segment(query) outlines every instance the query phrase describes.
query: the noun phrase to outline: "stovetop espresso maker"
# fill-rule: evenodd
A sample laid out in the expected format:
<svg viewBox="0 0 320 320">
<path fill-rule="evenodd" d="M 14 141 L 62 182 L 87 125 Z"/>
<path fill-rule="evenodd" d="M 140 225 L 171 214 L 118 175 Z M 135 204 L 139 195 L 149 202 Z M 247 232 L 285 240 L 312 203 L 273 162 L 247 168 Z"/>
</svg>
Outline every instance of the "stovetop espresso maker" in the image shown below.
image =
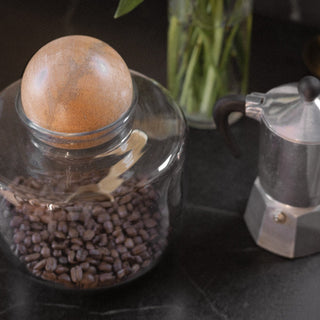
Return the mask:
<svg viewBox="0 0 320 320">
<path fill-rule="evenodd" d="M 239 150 L 230 132 L 228 125 L 228 115 L 235 111 L 241 112 L 247 116 L 260 122 L 260 136 L 258 174 L 253 186 L 244 216 L 249 231 L 258 245 L 274 253 L 291 258 L 303 256 L 320 251 L 320 81 L 316 78 L 307 75 L 298 83 L 292 83 L 277 87 L 264 94 L 258 93 L 251 93 L 245 97 L 237 96 L 229 96 L 219 99 L 215 107 L 214 118 L 218 128 L 226 138 L 228 144 L 235 155 L 239 155 Z"/>
</svg>

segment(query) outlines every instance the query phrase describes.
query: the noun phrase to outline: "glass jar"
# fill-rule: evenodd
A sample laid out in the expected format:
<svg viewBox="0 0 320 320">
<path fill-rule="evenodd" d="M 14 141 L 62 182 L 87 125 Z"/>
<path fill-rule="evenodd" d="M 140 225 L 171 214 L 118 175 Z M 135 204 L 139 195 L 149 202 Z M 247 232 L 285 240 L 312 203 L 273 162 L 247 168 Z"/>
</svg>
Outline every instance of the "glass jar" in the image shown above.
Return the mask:
<svg viewBox="0 0 320 320">
<path fill-rule="evenodd" d="M 213 107 L 217 99 L 227 94 L 245 94 L 247 90 L 249 70 L 251 29 L 252 25 L 252 0 L 233 0 L 229 1 L 221 0 L 169 0 L 169 18 L 167 62 L 168 88 L 184 112 L 189 125 L 196 128 L 209 129 L 216 128 L 212 118 Z M 239 113 L 232 115 L 231 123 L 239 118 Z"/>
<path fill-rule="evenodd" d="M 181 197 L 180 180 L 183 162 L 186 127 L 182 113 L 163 87 L 154 81 L 139 73 L 131 71 L 135 98 L 130 108 L 121 118 L 104 128 L 91 132 L 71 134 L 62 134 L 41 128 L 27 118 L 21 106 L 19 79 L 0 93 L 0 232 L 15 260 L 30 274 L 37 278 L 63 287 L 85 289 L 117 286 L 140 276 L 152 268 L 162 255 L 175 228 Z"/>
</svg>

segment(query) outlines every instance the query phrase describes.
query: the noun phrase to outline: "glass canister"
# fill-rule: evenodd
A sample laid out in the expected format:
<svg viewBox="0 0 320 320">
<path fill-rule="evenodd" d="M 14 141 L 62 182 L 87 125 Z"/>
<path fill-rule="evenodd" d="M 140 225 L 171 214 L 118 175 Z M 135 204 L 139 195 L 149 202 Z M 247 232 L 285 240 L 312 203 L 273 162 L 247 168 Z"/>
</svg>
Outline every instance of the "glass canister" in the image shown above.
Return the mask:
<svg viewBox="0 0 320 320">
<path fill-rule="evenodd" d="M 175 223 L 178 219 L 181 196 L 180 180 L 184 158 L 186 127 L 182 113 L 163 87 L 153 80 L 134 71 L 130 71 L 133 87 L 133 97 L 130 107 L 116 120 L 104 127 L 92 131 L 64 133 L 43 128 L 27 116 L 21 98 L 21 79 L 14 83 L 0 93 L 0 194 L 0 228 L 1 236 L 15 260 L 34 277 L 64 287 L 81 289 L 114 287 L 140 276 L 153 267 L 162 255 L 175 228 Z M 92 57 L 97 55 L 90 46 L 85 60 L 90 66 Z M 98 71 L 104 70 L 103 61 L 98 60 L 100 67 Z M 67 94 L 71 84 L 67 83 L 63 94 Z M 78 74 L 82 71 L 72 67 Z M 46 75 L 50 77 L 50 69 Z M 106 45 L 101 41 L 100 46 Z"/>
</svg>

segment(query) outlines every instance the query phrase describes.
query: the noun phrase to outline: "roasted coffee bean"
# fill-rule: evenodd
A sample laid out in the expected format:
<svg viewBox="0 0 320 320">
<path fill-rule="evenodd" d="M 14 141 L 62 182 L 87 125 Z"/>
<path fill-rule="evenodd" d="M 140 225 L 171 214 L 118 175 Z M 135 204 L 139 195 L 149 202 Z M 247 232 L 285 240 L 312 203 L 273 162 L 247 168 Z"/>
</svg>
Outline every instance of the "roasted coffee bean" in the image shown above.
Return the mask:
<svg viewBox="0 0 320 320">
<path fill-rule="evenodd" d="M 133 248 L 135 244 L 134 243 L 132 239 L 131 238 L 127 238 L 125 241 L 124 245 L 126 245 L 124 246 L 130 249 Z"/>
<path fill-rule="evenodd" d="M 100 237 L 99 246 L 103 247 L 107 245 L 108 241 L 108 239 L 107 234 L 103 233 L 105 234 L 101 234 Z"/>
<path fill-rule="evenodd" d="M 86 230 L 83 235 L 83 237 L 84 241 L 88 241 L 92 240 L 95 234 L 96 233 L 92 230 Z"/>
<path fill-rule="evenodd" d="M 14 216 L 11 221 L 10 224 L 10 226 L 14 228 L 14 227 L 18 227 L 22 224 L 23 220 L 24 220 L 22 216 Z"/>
<path fill-rule="evenodd" d="M 51 255 L 51 251 L 48 247 L 44 247 L 40 250 L 42 251 L 40 252 L 43 257 L 47 258 Z"/>
<path fill-rule="evenodd" d="M 67 215 L 67 220 L 70 221 L 78 221 L 80 218 L 80 213 L 77 211 L 69 211 Z"/>
<path fill-rule="evenodd" d="M 118 245 L 116 249 L 119 254 L 122 254 L 128 251 L 128 250 L 125 246 L 121 245 Z"/>
<path fill-rule="evenodd" d="M 42 239 L 41 240 L 41 236 L 40 233 L 36 232 L 34 234 L 33 232 L 32 238 L 32 242 L 35 243 L 40 243 Z"/>
<path fill-rule="evenodd" d="M 114 260 L 114 258 L 110 256 L 105 256 L 103 257 L 103 261 L 104 261 L 108 263 L 112 264 Z"/>
<path fill-rule="evenodd" d="M 119 244 L 124 242 L 125 241 L 125 237 L 124 237 L 123 233 L 120 233 L 115 240 L 116 243 Z"/>
<path fill-rule="evenodd" d="M 123 206 L 119 206 L 117 210 L 118 214 L 120 218 L 125 218 L 128 214 L 126 207 L 127 206 L 121 205 Z"/>
<path fill-rule="evenodd" d="M 37 222 L 33 222 L 32 224 L 31 222 L 31 229 L 34 230 L 39 231 L 43 230 L 43 226 L 42 224 Z"/>
<path fill-rule="evenodd" d="M 24 260 L 27 262 L 29 262 L 37 260 L 40 258 L 40 254 L 38 253 L 34 253 L 32 254 L 26 255 Z"/>
<path fill-rule="evenodd" d="M 126 230 L 127 235 L 131 237 L 133 237 L 137 235 L 137 230 L 133 227 L 128 227 Z"/>
<path fill-rule="evenodd" d="M 80 249 L 82 248 L 78 249 L 77 253 L 76 254 L 76 259 L 79 261 L 85 261 L 88 255 L 88 251 L 84 249 Z"/>
<path fill-rule="evenodd" d="M 75 229 L 74 228 L 70 228 L 68 232 L 68 236 L 71 238 L 77 238 L 79 236 L 79 232 Z"/>
<path fill-rule="evenodd" d="M 54 257 L 50 257 L 46 259 L 46 265 L 45 267 L 46 271 L 51 272 L 55 271 L 55 270 L 57 267 L 57 261 Z"/>
<path fill-rule="evenodd" d="M 113 249 L 111 251 L 111 257 L 116 258 L 120 257 L 119 256 L 119 254 L 117 250 Z"/>
<path fill-rule="evenodd" d="M 134 264 L 131 268 L 132 273 L 135 273 L 139 271 L 140 269 L 140 265 L 138 264 Z"/>
<path fill-rule="evenodd" d="M 56 280 L 57 277 L 56 277 L 55 273 L 46 271 L 44 271 L 41 276 L 43 279 L 52 281 Z"/>
<path fill-rule="evenodd" d="M 103 225 L 105 230 L 108 234 L 112 233 L 114 228 L 113 225 L 114 224 L 110 221 L 106 221 Z"/>
<path fill-rule="evenodd" d="M 40 253 L 41 251 L 41 246 L 39 244 L 35 244 L 32 249 L 34 253 L 35 252 Z"/>
<path fill-rule="evenodd" d="M 120 205 L 126 204 L 126 203 L 130 202 L 130 201 L 132 198 L 133 197 L 129 194 L 127 194 L 127 195 L 121 198 L 119 202 Z"/>
<path fill-rule="evenodd" d="M 70 277 L 67 273 L 63 273 L 58 276 L 58 280 L 62 282 L 62 283 L 66 283 L 67 284 L 71 283 L 71 281 Z"/>
<path fill-rule="evenodd" d="M 76 251 L 80 249 L 82 247 L 79 245 L 75 244 L 74 243 L 71 247 L 72 250 Z"/>
<path fill-rule="evenodd" d="M 88 261 L 86 261 L 80 264 L 80 265 L 83 271 L 84 270 L 85 271 L 89 269 L 90 265 Z"/>
<path fill-rule="evenodd" d="M 75 257 L 75 252 L 71 250 L 68 252 L 68 256 L 67 259 L 68 257 L 68 262 L 72 264 L 76 262 L 74 261 Z"/>
<path fill-rule="evenodd" d="M 46 265 L 47 261 L 48 260 L 44 259 L 40 261 L 32 268 L 35 270 L 42 270 Z"/>
<path fill-rule="evenodd" d="M 163 220 L 157 206 L 158 195 L 151 187 L 141 188 L 135 192 L 137 181 L 131 181 L 119 188 L 115 193 L 113 202 L 109 201 L 81 202 L 71 204 L 64 208 L 57 205 L 51 206 L 49 211 L 39 206 L 41 201 L 22 203 L 21 207 L 13 207 L 14 214 L 10 220 L 12 226 L 14 246 L 11 248 L 35 275 L 51 281 L 56 281 L 67 286 L 86 288 L 113 285 L 133 276 L 137 272 L 150 266 L 151 263 L 161 255 L 163 249 L 166 245 L 166 239 L 168 232 L 168 222 Z M 50 188 L 49 184 L 43 185 L 37 181 L 40 186 L 39 193 L 45 198 Z M 65 188 L 64 182 L 56 188 Z"/>
<path fill-rule="evenodd" d="M 142 244 L 143 243 L 143 239 L 139 236 L 137 236 L 133 238 L 134 243 L 138 245 L 138 244 Z"/>
<path fill-rule="evenodd" d="M 103 273 L 99 275 L 99 278 L 100 282 L 104 283 L 105 282 L 110 282 L 114 280 L 115 280 L 115 275 L 114 277 L 112 273 Z"/>
<path fill-rule="evenodd" d="M 141 244 L 140 244 L 133 248 L 132 251 L 133 255 L 138 255 L 145 251 L 147 249 L 145 244 L 143 243 Z"/>
<path fill-rule="evenodd" d="M 153 228 L 157 226 L 157 221 L 151 218 L 146 219 L 144 222 L 144 226 L 145 224 L 146 228 Z"/>
<path fill-rule="evenodd" d="M 30 247 L 32 243 L 32 239 L 31 236 L 27 236 L 26 238 L 25 236 L 24 243 L 27 248 L 29 248 Z"/>
<path fill-rule="evenodd" d="M 140 218 L 141 217 L 139 212 L 136 210 L 134 210 L 128 218 L 129 221 L 138 221 Z"/>
<path fill-rule="evenodd" d="M 66 222 L 64 221 L 60 221 L 58 224 L 57 230 L 64 233 L 65 235 L 68 231 L 68 226 Z"/>
<path fill-rule="evenodd" d="M 48 224 L 48 232 L 50 233 L 54 233 L 56 230 L 57 226 L 57 222 L 52 220 L 50 220 Z"/>
<path fill-rule="evenodd" d="M 63 210 L 59 210 L 55 212 L 54 211 L 53 218 L 54 216 L 54 220 L 61 221 L 66 221 L 67 219 L 67 215 L 65 211 Z"/>
<path fill-rule="evenodd" d="M 72 281 L 75 283 L 77 283 L 81 281 L 83 276 L 83 272 L 80 266 L 76 266 L 76 267 L 71 268 L 70 272 Z"/>
<path fill-rule="evenodd" d="M 26 235 L 24 231 L 20 230 L 19 230 L 14 234 L 13 239 L 16 244 L 17 244 L 23 241 L 24 240 Z"/>
<path fill-rule="evenodd" d="M 53 241 L 51 245 L 52 249 L 62 250 L 66 248 L 66 246 L 64 242 L 61 242 Z"/>
<path fill-rule="evenodd" d="M 56 257 L 60 257 L 62 255 L 62 251 L 60 250 L 53 250 L 53 256 Z"/>
<path fill-rule="evenodd" d="M 111 272 L 112 270 L 112 265 L 105 262 L 103 262 L 98 265 L 98 269 L 101 271 L 107 272 Z"/>
</svg>

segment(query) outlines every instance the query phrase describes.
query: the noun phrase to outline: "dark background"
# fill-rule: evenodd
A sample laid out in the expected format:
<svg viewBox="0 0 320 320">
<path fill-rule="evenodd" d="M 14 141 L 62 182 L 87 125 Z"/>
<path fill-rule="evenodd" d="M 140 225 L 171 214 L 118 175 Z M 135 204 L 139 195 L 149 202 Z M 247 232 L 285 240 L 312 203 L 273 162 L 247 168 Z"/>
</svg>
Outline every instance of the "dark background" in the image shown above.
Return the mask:
<svg viewBox="0 0 320 320">
<path fill-rule="evenodd" d="M 241 159 L 234 159 L 217 131 L 190 129 L 187 144 L 187 155 L 185 171 L 185 203 L 182 215 L 182 228 L 175 243 L 157 267 L 147 275 L 128 286 L 115 290 L 98 292 L 89 294 L 64 291 L 39 283 L 19 271 L 12 265 L 8 256 L 0 246 L 0 320 L 7 320 L 56 320 L 60 319 L 95 320 L 105 319 L 206 320 L 260 320 L 296 320 L 305 319 L 318 320 L 320 313 L 320 254 L 291 261 L 263 250 L 254 243 L 243 221 L 242 217 L 257 170 L 259 125 L 253 120 L 244 118 L 231 127 L 243 152 Z M 133 12 L 117 20 L 112 19 L 118 1 L 110 0 L 29 1 L 23 0 L 0 0 L 0 90 L 21 77 L 28 61 L 35 52 L 46 43 L 60 36 L 71 34 L 83 34 L 97 37 L 113 46 L 123 57 L 130 68 L 142 72 L 164 84 L 166 80 L 166 50 L 167 2 L 163 0 L 147 0 Z M 251 56 L 250 91 L 266 91 L 278 85 L 298 80 L 309 72 L 304 63 L 302 53 L 307 42 L 320 32 L 319 11 L 319 0 L 255 0 Z M 292 3 L 298 3 L 299 13 L 292 9 Z"/>
</svg>

